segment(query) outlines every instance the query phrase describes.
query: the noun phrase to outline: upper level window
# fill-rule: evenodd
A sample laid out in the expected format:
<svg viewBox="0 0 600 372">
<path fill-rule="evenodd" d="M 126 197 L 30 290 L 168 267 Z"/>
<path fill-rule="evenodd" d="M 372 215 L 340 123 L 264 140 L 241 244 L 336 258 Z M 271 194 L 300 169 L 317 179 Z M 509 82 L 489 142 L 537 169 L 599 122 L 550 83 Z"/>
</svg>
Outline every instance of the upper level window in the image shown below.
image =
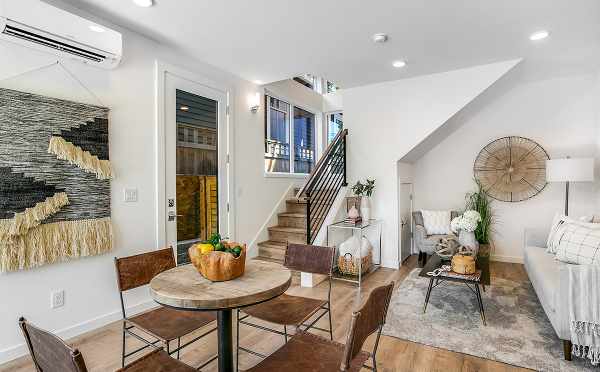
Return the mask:
<svg viewBox="0 0 600 372">
<path fill-rule="evenodd" d="M 334 113 L 327 114 L 327 144 L 331 143 L 336 136 L 339 132 L 339 131 L 343 129 L 343 112 L 336 112 Z"/>
<path fill-rule="evenodd" d="M 266 112 L 265 155 L 265 171 L 271 173 L 287 173 L 306 174 L 311 172 L 314 165 L 316 149 L 315 132 L 315 114 L 280 99 L 266 95 L 267 108 Z"/>
</svg>

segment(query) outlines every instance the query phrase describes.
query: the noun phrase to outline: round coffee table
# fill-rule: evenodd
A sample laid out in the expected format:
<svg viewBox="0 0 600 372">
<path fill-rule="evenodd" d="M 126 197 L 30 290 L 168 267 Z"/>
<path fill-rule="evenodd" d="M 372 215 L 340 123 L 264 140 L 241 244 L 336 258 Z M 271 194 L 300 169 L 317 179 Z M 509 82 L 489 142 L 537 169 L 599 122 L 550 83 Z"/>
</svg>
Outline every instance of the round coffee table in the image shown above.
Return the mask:
<svg viewBox="0 0 600 372">
<path fill-rule="evenodd" d="M 291 272 L 280 264 L 255 260 L 248 260 L 246 264 L 244 275 L 233 280 L 222 282 L 212 282 L 203 277 L 192 265 L 180 266 L 161 273 L 152 279 L 150 286 L 151 295 L 155 301 L 162 305 L 184 310 L 217 311 L 218 339 L 218 363 L 220 372 L 228 372 L 233 371 L 232 309 L 253 305 L 269 300 L 282 294 L 288 289 L 291 283 Z"/>
</svg>

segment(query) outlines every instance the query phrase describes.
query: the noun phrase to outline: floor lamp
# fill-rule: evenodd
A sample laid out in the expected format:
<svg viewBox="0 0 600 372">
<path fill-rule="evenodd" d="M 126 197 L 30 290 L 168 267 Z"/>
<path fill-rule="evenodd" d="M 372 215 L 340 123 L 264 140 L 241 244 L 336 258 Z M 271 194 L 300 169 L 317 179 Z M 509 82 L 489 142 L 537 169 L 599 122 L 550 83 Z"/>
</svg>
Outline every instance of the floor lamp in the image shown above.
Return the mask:
<svg viewBox="0 0 600 372">
<path fill-rule="evenodd" d="M 594 158 L 570 158 L 568 157 L 564 159 L 557 159 L 547 160 L 546 165 L 546 177 L 548 182 L 566 182 L 565 205 L 565 210 L 564 214 L 568 216 L 569 188 L 570 182 L 594 182 Z"/>
</svg>

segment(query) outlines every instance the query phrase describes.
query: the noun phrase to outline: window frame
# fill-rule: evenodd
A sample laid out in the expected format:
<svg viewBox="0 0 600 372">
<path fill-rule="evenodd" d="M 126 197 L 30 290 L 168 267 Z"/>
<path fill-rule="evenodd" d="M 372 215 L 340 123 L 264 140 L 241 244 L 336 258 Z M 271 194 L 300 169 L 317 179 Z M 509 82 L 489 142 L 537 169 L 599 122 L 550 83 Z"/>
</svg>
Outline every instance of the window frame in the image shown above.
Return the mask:
<svg viewBox="0 0 600 372">
<path fill-rule="evenodd" d="M 303 105 L 297 104 L 293 101 L 287 98 L 267 90 L 264 93 L 265 99 L 265 131 L 263 140 L 265 148 L 263 156 L 263 162 L 266 151 L 266 141 L 271 138 L 271 127 L 270 123 L 271 117 L 271 111 L 270 98 L 274 98 L 288 104 L 287 121 L 287 133 L 289 140 L 289 172 L 272 172 L 266 170 L 263 163 L 263 171 L 266 177 L 280 177 L 303 178 L 309 177 L 310 173 L 295 173 L 295 137 L 293 129 L 294 112 L 294 108 L 300 109 L 312 114 L 314 118 L 313 123 L 313 137 L 314 151 L 313 168 L 317 163 L 320 151 L 319 140 L 318 136 L 320 121 L 320 113 L 313 109 Z M 278 109 L 274 109 L 282 112 L 286 112 Z"/>
</svg>

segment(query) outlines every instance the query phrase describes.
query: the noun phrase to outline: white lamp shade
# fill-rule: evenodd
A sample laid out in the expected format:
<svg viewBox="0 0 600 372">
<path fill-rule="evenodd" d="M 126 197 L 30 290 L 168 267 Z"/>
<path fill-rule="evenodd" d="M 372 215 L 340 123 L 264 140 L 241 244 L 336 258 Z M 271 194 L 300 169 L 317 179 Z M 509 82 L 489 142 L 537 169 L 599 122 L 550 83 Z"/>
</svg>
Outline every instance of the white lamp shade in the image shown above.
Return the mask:
<svg viewBox="0 0 600 372">
<path fill-rule="evenodd" d="M 557 159 L 547 160 L 546 165 L 546 177 L 548 182 L 590 182 L 594 181 L 594 158 L 567 158 L 565 159 Z"/>
</svg>

